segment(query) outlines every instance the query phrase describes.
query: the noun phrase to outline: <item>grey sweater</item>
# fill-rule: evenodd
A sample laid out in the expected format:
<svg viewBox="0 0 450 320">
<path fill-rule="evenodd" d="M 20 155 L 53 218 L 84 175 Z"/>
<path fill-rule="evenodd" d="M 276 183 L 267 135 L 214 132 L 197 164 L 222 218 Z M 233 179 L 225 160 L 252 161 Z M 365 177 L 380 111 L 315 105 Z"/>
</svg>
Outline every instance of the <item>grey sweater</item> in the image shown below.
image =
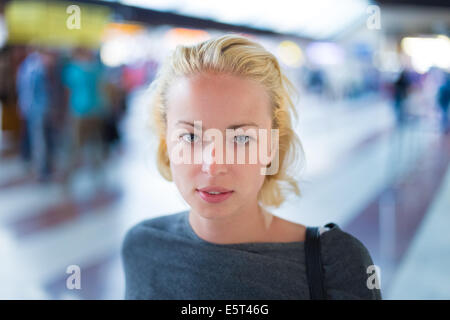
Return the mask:
<svg viewBox="0 0 450 320">
<path fill-rule="evenodd" d="M 128 230 L 122 244 L 121 252 L 126 282 L 125 299 L 211 299 L 216 300 L 229 299 L 233 300 L 294 299 L 310 299 L 305 266 L 304 242 L 216 244 L 204 240 L 197 236 L 190 225 L 188 218 L 189 210 L 177 213 L 161 216 L 141 221 Z M 369 289 L 367 282 L 373 272 L 368 272 L 367 267 L 373 264 L 371 257 L 365 246 L 356 238 L 340 229 L 335 223 L 332 228 L 321 234 L 321 249 L 324 277 L 324 283 L 328 299 L 381 299 L 381 291 L 375 288 Z"/>
</svg>

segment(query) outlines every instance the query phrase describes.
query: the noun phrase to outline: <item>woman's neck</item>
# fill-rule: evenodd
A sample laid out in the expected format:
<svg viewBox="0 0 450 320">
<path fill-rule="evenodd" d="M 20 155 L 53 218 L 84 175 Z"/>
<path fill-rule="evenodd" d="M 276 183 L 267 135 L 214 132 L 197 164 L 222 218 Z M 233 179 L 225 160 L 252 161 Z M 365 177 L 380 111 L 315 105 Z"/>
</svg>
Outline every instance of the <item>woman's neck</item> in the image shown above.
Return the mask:
<svg viewBox="0 0 450 320">
<path fill-rule="evenodd" d="M 189 213 L 189 222 L 192 228 L 199 237 L 206 241 L 219 244 L 245 243 L 250 242 L 270 242 L 271 228 L 273 219 L 273 215 L 268 212 L 257 204 L 244 210 L 239 208 L 239 212 L 221 217 L 214 218 L 205 217 L 191 210 Z"/>
</svg>

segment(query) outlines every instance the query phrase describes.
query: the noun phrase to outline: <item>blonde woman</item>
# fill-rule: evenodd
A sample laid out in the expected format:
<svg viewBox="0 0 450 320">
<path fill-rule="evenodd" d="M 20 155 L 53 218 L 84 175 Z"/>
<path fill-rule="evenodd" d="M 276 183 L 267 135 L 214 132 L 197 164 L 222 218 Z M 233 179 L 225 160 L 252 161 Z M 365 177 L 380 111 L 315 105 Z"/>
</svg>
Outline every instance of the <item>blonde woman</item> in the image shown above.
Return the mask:
<svg viewBox="0 0 450 320">
<path fill-rule="evenodd" d="M 301 196 L 295 175 L 303 154 L 301 143 L 293 129 L 291 116 L 297 116 L 290 94 L 293 86 L 282 72 L 276 58 L 262 46 L 241 35 L 228 34 L 191 46 L 178 46 L 161 67 L 151 87 L 152 97 L 151 103 L 152 127 L 158 139 L 157 166 L 162 177 L 174 183 L 191 209 L 142 221 L 129 230 L 122 245 L 122 256 L 126 282 L 125 299 L 312 299 L 311 287 L 318 281 L 311 272 L 322 277 L 323 299 L 382 299 L 379 289 L 369 287 L 367 268 L 374 264 L 368 252 L 361 242 L 331 222 L 320 228 L 320 266 L 307 269 L 305 254 L 305 243 L 308 227 L 281 218 L 269 212 L 269 207 L 278 208 L 290 194 Z"/>
</svg>

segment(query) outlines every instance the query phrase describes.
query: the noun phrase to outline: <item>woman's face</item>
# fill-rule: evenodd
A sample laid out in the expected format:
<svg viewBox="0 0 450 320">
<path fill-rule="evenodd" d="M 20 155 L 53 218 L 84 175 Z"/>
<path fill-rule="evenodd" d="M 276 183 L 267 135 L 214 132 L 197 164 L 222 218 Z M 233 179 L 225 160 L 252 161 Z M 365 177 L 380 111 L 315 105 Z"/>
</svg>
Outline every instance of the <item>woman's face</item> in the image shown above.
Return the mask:
<svg viewBox="0 0 450 320">
<path fill-rule="evenodd" d="M 248 208 L 256 208 L 257 196 L 266 176 L 260 172 L 271 160 L 270 156 L 275 154 L 271 150 L 271 120 L 269 98 L 264 88 L 255 82 L 230 75 L 200 74 L 187 78 L 179 78 L 169 89 L 167 95 L 167 125 L 166 138 L 171 170 L 173 179 L 182 196 L 194 211 L 207 218 L 224 216 L 241 212 Z M 198 190 L 211 186 L 224 188 L 232 191 L 224 201 L 224 195 L 217 196 L 209 195 Z M 200 128 L 194 130 L 194 120 Z M 239 158 L 238 154 L 244 155 L 246 159 Z"/>
</svg>

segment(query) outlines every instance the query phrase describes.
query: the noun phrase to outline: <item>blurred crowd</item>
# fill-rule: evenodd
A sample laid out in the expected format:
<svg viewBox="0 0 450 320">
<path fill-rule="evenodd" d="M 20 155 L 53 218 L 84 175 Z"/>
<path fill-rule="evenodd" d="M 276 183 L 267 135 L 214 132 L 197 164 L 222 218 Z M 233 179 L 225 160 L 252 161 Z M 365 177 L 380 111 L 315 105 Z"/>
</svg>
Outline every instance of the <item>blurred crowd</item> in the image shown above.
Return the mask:
<svg viewBox="0 0 450 320">
<path fill-rule="evenodd" d="M 375 68 L 369 68 L 352 77 L 354 81 L 342 81 L 334 79 L 327 68 L 316 67 L 312 68 L 302 68 L 301 73 L 301 82 L 306 92 L 325 98 L 330 101 L 358 99 L 372 93 L 390 100 L 397 127 L 403 126 L 409 121 L 415 121 L 422 117 L 432 117 L 436 114 L 440 122 L 438 130 L 445 134 L 450 133 L 450 122 L 448 113 L 450 100 L 450 73 L 442 69 L 433 67 L 423 74 L 418 72 L 406 63 L 398 72 L 381 72 Z M 357 79 L 360 74 L 361 79 Z"/>
<path fill-rule="evenodd" d="M 79 48 L 64 51 L 45 47 L 27 46 L 3 47 L 0 56 L 0 101 L 2 109 L 2 129 L 14 134 L 16 145 L 11 149 L 19 154 L 30 174 L 39 182 L 58 181 L 69 186 L 74 174 L 79 167 L 91 167 L 94 172 L 99 171 L 112 152 L 120 152 L 121 144 L 120 122 L 127 108 L 127 96 L 137 87 L 148 82 L 155 70 L 155 64 L 146 64 L 138 68 L 131 66 L 125 66 L 113 68 L 105 66 L 101 61 L 98 50 Z"/>
</svg>

